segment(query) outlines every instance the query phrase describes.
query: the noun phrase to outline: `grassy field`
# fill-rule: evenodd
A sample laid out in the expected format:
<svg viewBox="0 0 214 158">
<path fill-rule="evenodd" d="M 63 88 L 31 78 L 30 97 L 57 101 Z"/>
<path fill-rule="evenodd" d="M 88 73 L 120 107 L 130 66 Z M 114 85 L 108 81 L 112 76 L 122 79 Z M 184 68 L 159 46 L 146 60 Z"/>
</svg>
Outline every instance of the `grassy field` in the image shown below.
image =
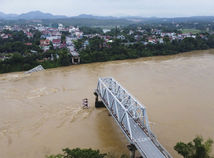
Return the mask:
<svg viewBox="0 0 214 158">
<path fill-rule="evenodd" d="M 202 32 L 200 30 L 194 29 L 184 29 L 183 28 L 182 33 L 189 33 L 196 34 Z"/>
</svg>

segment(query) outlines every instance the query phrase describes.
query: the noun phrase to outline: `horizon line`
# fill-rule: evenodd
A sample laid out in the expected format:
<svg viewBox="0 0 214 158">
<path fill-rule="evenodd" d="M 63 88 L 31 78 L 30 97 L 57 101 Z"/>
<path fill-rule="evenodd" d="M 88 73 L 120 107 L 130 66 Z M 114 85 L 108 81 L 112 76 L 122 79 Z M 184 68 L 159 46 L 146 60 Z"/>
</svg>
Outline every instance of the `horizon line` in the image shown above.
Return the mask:
<svg viewBox="0 0 214 158">
<path fill-rule="evenodd" d="M 19 16 L 20 15 L 29 13 L 34 12 L 40 12 L 46 14 L 50 14 L 54 16 L 64 16 L 68 18 L 77 17 L 82 15 L 100 17 L 105 17 L 122 18 L 127 18 L 131 17 L 140 18 L 182 18 L 199 17 L 214 17 L 214 15 L 198 15 L 176 16 L 172 16 L 168 17 L 164 16 L 150 16 L 134 15 L 102 15 L 82 13 L 81 14 L 73 15 L 57 14 L 49 12 L 47 12 L 39 10 L 31 10 L 33 11 L 29 11 L 20 13 L 8 13 L 1 11 L 0 12 L 1 13 L 8 15 L 15 15 Z"/>
</svg>

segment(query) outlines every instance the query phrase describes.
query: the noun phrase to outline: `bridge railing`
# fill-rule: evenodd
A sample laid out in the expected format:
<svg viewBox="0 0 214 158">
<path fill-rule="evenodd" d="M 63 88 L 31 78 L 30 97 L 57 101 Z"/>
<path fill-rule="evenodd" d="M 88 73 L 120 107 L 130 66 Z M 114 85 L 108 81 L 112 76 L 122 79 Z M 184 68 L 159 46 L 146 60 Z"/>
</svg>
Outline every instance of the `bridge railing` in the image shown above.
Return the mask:
<svg viewBox="0 0 214 158">
<path fill-rule="evenodd" d="M 123 120 L 128 118 L 128 114 L 129 115 L 141 126 L 149 133 L 147 134 L 152 134 L 149 125 L 148 118 L 146 110 L 146 108 L 141 104 L 130 94 L 115 80 L 112 78 L 100 78 L 98 84 L 97 89 L 101 94 L 102 98 L 105 98 L 105 101 L 108 103 L 109 107 L 117 117 L 119 122 L 123 123 Z M 128 120 L 126 124 L 124 124 L 127 128 L 125 129 L 129 129 L 129 123 Z M 130 135 L 132 134 L 130 130 Z"/>
</svg>

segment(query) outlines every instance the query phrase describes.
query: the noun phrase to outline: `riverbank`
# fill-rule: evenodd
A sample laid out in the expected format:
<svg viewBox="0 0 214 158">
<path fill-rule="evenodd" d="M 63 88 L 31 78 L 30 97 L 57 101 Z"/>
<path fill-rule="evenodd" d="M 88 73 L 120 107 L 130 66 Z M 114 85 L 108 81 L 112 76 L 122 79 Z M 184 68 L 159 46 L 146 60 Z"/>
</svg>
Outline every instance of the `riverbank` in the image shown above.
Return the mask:
<svg viewBox="0 0 214 158">
<path fill-rule="evenodd" d="M 64 68 L 68 66 L 77 66 L 77 65 L 73 65 L 61 66 L 58 64 L 57 66 L 57 63 L 52 62 L 52 66 L 49 64 L 51 63 L 45 62 L 46 63 L 41 65 L 46 69 L 44 70 L 47 70 L 61 67 L 61 68 L 65 67 Z M 163 57 L 165 56 L 170 57 L 171 55 L 172 59 L 174 55 L 178 55 L 180 54 L 182 55 L 183 53 L 187 54 L 185 53 L 196 53 L 202 51 L 210 51 L 214 50 L 213 48 L 209 48 L 211 49 L 203 50 L 197 50 L 185 52 L 181 52 L 175 54 L 165 55 L 157 55 L 160 57 L 162 56 Z M 142 59 L 146 59 L 150 60 L 149 59 L 157 57 L 158 56 L 146 56 L 148 57 L 143 57 L 126 59 L 121 59 L 110 61 L 101 61 L 104 62 L 111 62 L 118 61 L 122 60 L 120 61 L 134 60 L 144 58 Z M 78 64 L 78 65 L 82 65 L 96 63 L 100 63 L 100 61 L 96 61 L 98 62 L 94 62 L 84 63 Z M 8 72 L 2 73 L 1 72 L 0 70 L 0 74 L 4 74 L 14 72 L 23 72 L 19 70 L 15 71 Z M 26 71 L 29 70 L 28 68 Z M 37 63 L 40 64 L 42 63 Z M 37 66 L 36 64 L 35 66 Z M 48 65 L 50 66 L 47 66 Z"/>
<path fill-rule="evenodd" d="M 125 45 L 118 40 L 116 40 L 104 47 L 101 39 L 97 37 L 89 40 L 93 40 L 88 42 L 92 44 L 90 44 L 86 48 L 82 48 L 78 50 L 81 60 L 81 64 L 99 62 L 119 60 L 132 59 L 143 57 L 157 56 L 170 55 L 196 50 L 205 50 L 214 48 L 214 35 L 209 35 L 208 37 L 204 38 L 199 37 L 195 38 L 186 38 L 182 40 L 176 40 L 172 41 L 165 39 L 165 42 L 161 44 L 160 43 L 156 44 L 149 44 L 145 45 L 142 43 L 136 43 L 129 45 Z M 36 54 L 27 56 L 23 56 L 16 53 L 10 58 L 0 62 L 0 73 L 12 72 L 17 71 L 25 71 L 31 69 L 37 65 L 41 65 L 45 68 L 54 68 L 62 66 L 67 66 L 72 64 L 72 57 L 69 51 L 65 49 L 60 50 L 51 50 L 45 53 L 41 54 Z M 46 60 L 39 60 L 43 58 Z"/>
</svg>

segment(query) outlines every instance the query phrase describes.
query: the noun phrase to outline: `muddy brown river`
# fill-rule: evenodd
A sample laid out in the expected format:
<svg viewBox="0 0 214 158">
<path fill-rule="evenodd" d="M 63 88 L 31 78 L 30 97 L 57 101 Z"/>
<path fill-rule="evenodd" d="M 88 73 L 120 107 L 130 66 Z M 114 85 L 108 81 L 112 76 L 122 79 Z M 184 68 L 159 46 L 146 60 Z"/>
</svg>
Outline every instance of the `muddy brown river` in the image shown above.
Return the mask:
<svg viewBox="0 0 214 158">
<path fill-rule="evenodd" d="M 173 149 L 173 147 L 178 141 L 182 141 L 186 142 L 192 140 L 195 136 L 200 135 L 207 139 L 209 137 L 214 139 L 214 50 L 207 50 L 205 51 L 196 51 L 172 56 L 154 57 L 144 58 L 133 60 L 128 60 L 81 65 L 45 70 L 46 71 L 26 75 L 21 72 L 4 74 L 0 75 L 0 158 L 43 158 L 47 155 L 59 153 L 61 149 L 66 147 L 73 148 L 77 147 L 99 149 L 103 152 L 110 152 L 116 155 L 124 153 L 128 153 L 126 146 L 128 142 L 118 126 L 108 114 L 107 109 L 94 109 L 94 102 L 95 98 L 93 94 L 95 88 L 99 77 L 111 76 L 117 80 L 134 96 L 147 107 L 148 115 L 152 131 L 157 135 L 159 141 L 175 158 L 179 157 Z M 85 97 L 89 99 L 90 109 L 84 111 L 81 107 L 82 101 Z"/>
</svg>

